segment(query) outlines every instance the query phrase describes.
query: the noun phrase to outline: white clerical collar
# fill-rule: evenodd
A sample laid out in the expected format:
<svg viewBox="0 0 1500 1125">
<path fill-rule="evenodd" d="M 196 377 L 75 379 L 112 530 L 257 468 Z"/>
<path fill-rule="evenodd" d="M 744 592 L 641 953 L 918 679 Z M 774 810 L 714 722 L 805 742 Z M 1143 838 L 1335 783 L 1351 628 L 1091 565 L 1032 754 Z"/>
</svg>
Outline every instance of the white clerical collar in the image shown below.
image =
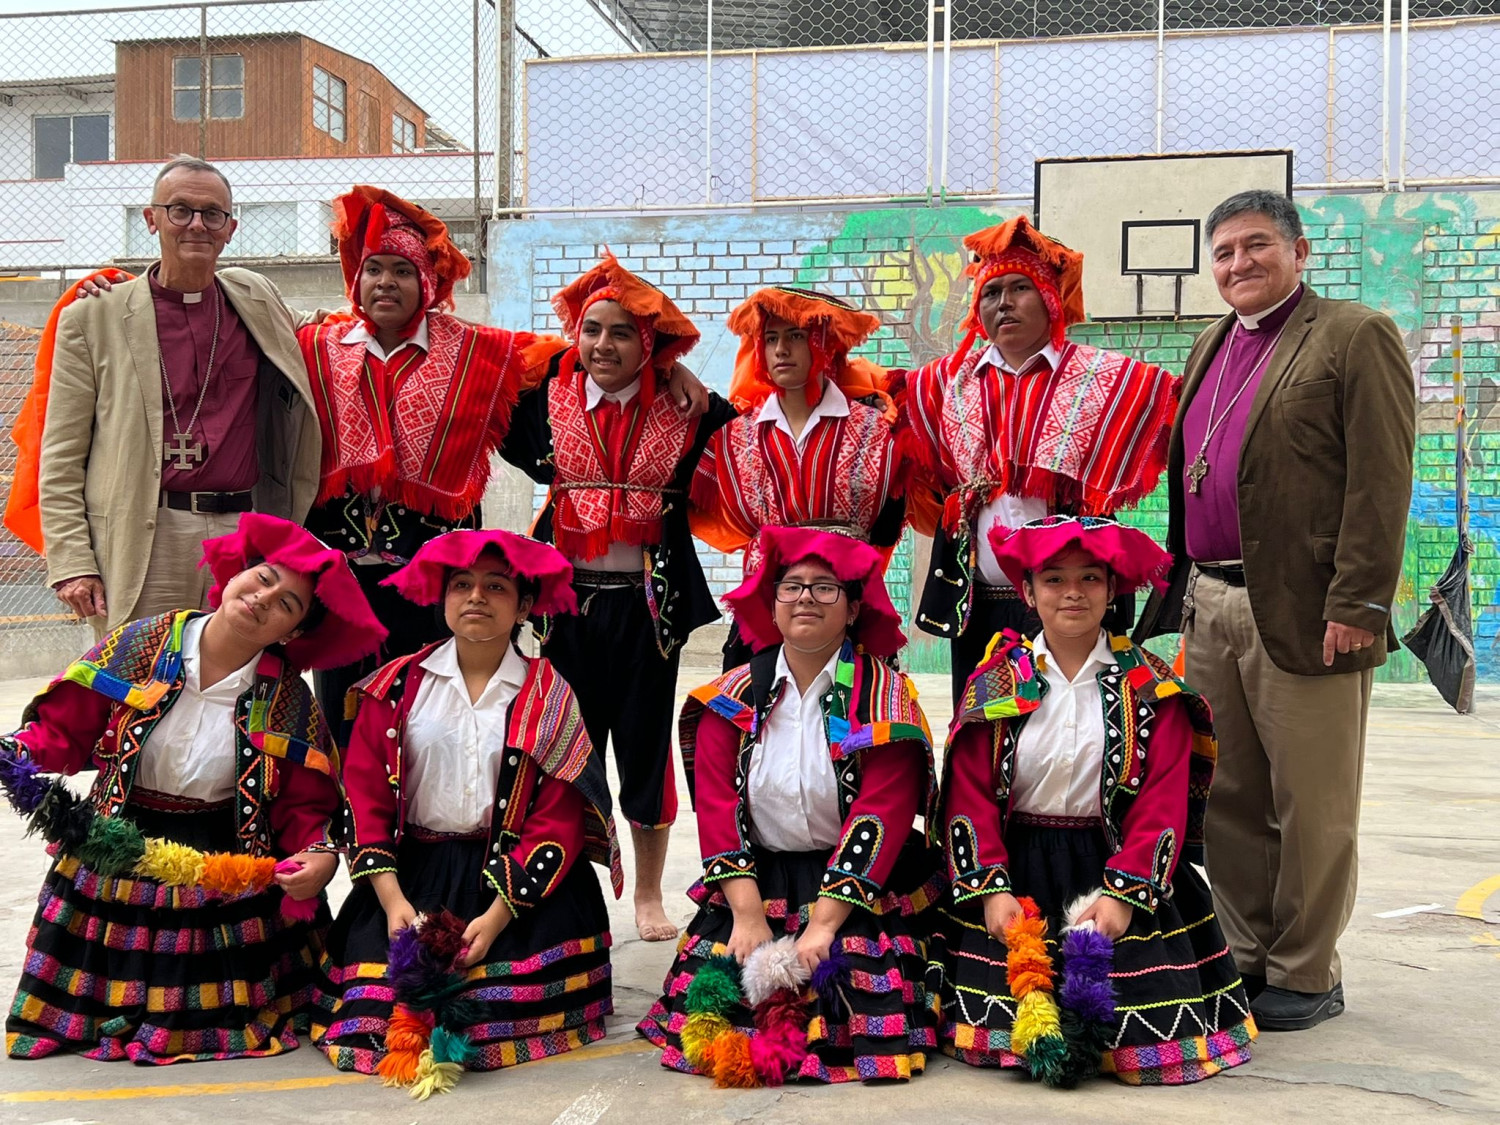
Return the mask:
<svg viewBox="0 0 1500 1125">
<path fill-rule="evenodd" d="M 1259 328 L 1260 322 L 1297 296 L 1301 289 L 1300 280 L 1290 293 L 1269 307 L 1255 314 L 1236 314 L 1241 327 L 1248 330 L 1255 330 Z"/>
<path fill-rule="evenodd" d="M 384 362 L 408 345 L 414 345 L 425 352 L 430 351 L 430 338 L 428 318 L 424 316 L 416 331 L 411 337 L 401 341 L 388 354 L 362 321 L 357 322 L 341 339 L 340 343 L 346 345 L 363 344 L 369 352 Z"/>
<path fill-rule="evenodd" d="M 1101 629 L 1095 646 L 1088 658 L 1069 683 L 1076 683 L 1081 680 L 1097 666 L 1101 668 L 1111 666 L 1115 661 L 1106 631 Z M 1046 641 L 1045 631 L 1040 631 L 1032 643 L 1033 654 L 1038 659 L 1038 666 L 1045 674 L 1052 672 L 1061 677 L 1061 672 L 1056 669 L 1050 649 Z"/>
<path fill-rule="evenodd" d="M 794 435 L 782 405 L 780 392 L 768 396 L 756 416 L 756 424 L 773 424 L 793 440 L 794 444 L 800 449 L 821 419 L 828 418 L 847 417 L 850 412 L 847 398 L 838 386 L 830 380 L 826 380 L 819 401 L 812 409 L 800 436 Z M 802 388 L 795 388 L 784 393 L 803 393 Z"/>
<path fill-rule="evenodd" d="M 641 385 L 641 376 L 637 376 L 629 385 L 618 391 L 610 392 L 601 387 L 590 374 L 585 381 L 586 410 L 592 411 L 603 401 L 608 400 L 623 406 L 632 401 L 638 393 Z"/>
<path fill-rule="evenodd" d="M 991 342 L 981 359 L 981 366 L 987 364 L 1004 373 L 1023 374 L 1035 366 L 1039 359 L 1044 360 L 1052 371 L 1058 370 L 1060 351 L 1049 343 L 1022 363 L 1019 368 L 1013 368 L 1004 358 L 995 344 Z"/>
</svg>

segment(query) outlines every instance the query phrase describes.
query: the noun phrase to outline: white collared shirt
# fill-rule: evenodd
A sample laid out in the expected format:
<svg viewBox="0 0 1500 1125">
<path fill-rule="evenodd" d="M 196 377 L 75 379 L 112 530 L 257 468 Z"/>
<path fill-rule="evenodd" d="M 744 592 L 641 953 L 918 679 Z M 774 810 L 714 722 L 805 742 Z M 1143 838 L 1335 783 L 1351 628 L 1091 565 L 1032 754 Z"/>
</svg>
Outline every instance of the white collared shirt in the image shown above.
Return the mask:
<svg viewBox="0 0 1500 1125">
<path fill-rule="evenodd" d="M 201 688 L 200 645 L 208 614 L 191 619 L 183 629 L 182 654 L 185 684 L 176 700 L 147 736 L 140 755 L 136 783 L 146 790 L 207 802 L 219 801 L 234 795 L 236 778 L 234 710 L 240 696 L 252 685 L 259 655 L 209 688 Z"/>
<path fill-rule="evenodd" d="M 1096 675 L 1117 663 L 1103 629 L 1093 650 L 1071 682 L 1056 669 L 1043 632 L 1032 643 L 1039 673 L 1046 679 L 1048 689 L 1040 707 L 1027 718 L 1017 742 L 1013 810 L 1039 815 L 1094 818 L 1100 816 L 1100 776 L 1106 741 L 1102 700 Z"/>
<path fill-rule="evenodd" d="M 644 569 L 644 556 L 640 547 L 620 542 L 612 542 L 604 554 L 590 560 L 570 558 L 570 562 L 577 568 L 596 571 L 622 573 L 641 573 Z M 587 411 L 592 411 L 607 400 L 618 403 L 622 408 L 634 400 L 640 390 L 641 380 L 639 376 L 627 386 L 616 392 L 605 391 L 591 376 L 586 375 L 584 386 Z"/>
<path fill-rule="evenodd" d="M 513 646 L 508 646 L 501 664 L 476 701 L 471 701 L 457 658 L 456 641 L 450 638 L 420 662 L 424 675 L 405 727 L 404 786 L 408 821 L 437 832 L 472 832 L 489 828 L 507 734 L 507 711 L 526 680 L 529 665 Z"/>
<path fill-rule="evenodd" d="M 793 433 L 783 407 L 780 392 L 768 396 L 756 416 L 756 425 L 772 424 L 791 439 L 799 456 L 805 447 L 807 440 L 822 419 L 848 417 L 850 412 L 848 400 L 839 387 L 830 380 L 826 380 L 820 400 L 812 409 L 799 436 Z M 803 388 L 795 388 L 785 393 L 801 393 Z"/>
<path fill-rule="evenodd" d="M 1301 286 L 1300 279 L 1291 292 L 1271 306 L 1254 314 L 1243 314 L 1235 313 L 1242 327 L 1249 330 L 1256 330 L 1263 319 L 1276 311 L 1298 294 Z"/>
<path fill-rule="evenodd" d="M 798 689 L 783 650 L 778 653 L 774 683 L 785 682 L 780 695 L 765 722 L 752 755 L 748 783 L 748 796 L 752 838 L 772 851 L 801 852 L 830 848 L 838 843 L 842 831 L 837 782 L 824 723 L 821 698 L 832 687 L 839 654 L 837 650 L 803 695 Z"/>
<path fill-rule="evenodd" d="M 430 350 L 430 336 L 428 324 L 428 317 L 424 316 L 414 334 L 409 338 L 403 340 L 388 354 L 362 321 L 356 323 L 339 341 L 344 345 L 364 344 L 370 354 L 385 362 L 408 346 L 415 346 L 425 352 Z"/>
<path fill-rule="evenodd" d="M 1008 587 L 1012 584 L 998 564 L 989 536 L 990 529 L 995 526 L 1015 529 L 1032 520 L 1043 518 L 1050 514 L 1046 500 L 1038 497 L 1021 497 L 1009 494 L 1002 494 L 980 508 L 974 525 L 977 538 L 977 566 L 980 580 L 989 586 Z M 1061 352 L 1049 343 L 1015 369 L 1006 362 L 995 344 L 991 343 L 979 362 L 978 369 L 991 365 L 1001 372 L 1018 375 L 1029 372 L 1040 360 L 1044 360 L 1054 372 L 1058 365 Z"/>
</svg>

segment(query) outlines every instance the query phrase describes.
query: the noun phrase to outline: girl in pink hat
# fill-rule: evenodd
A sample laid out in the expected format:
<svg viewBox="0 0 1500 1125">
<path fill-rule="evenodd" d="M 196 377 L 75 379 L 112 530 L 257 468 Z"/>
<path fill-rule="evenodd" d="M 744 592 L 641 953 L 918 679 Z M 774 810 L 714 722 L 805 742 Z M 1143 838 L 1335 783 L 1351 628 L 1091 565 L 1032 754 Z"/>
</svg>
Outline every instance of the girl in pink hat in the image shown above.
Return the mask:
<svg viewBox="0 0 1500 1125">
<path fill-rule="evenodd" d="M 315 957 L 329 915 L 320 895 L 338 864 L 331 828 L 342 804 L 332 735 L 300 673 L 372 653 L 384 637 L 341 553 L 330 549 L 299 527 L 272 516 L 247 513 L 235 533 L 205 542 L 203 562 L 213 573 L 212 614 L 184 610 L 145 618 L 116 629 L 29 704 L 22 729 L 0 740 L 0 788 L 53 847 L 55 859 L 42 887 L 18 992 L 7 1020 L 7 1050 L 13 1058 L 38 1058 L 66 1050 L 99 1061 L 127 1059 L 152 1064 L 273 1055 L 295 1048 L 308 1027 Z M 97 769 L 88 797 L 81 800 L 41 772 L 67 775 Z"/>
<path fill-rule="evenodd" d="M 995 557 L 1043 625 L 1030 644 L 1012 632 L 999 633 L 963 691 L 945 754 L 941 815 L 953 897 L 933 942 L 933 981 L 939 985 L 944 1050 L 972 1066 L 1021 1067 L 1048 1084 L 1070 1086 L 1102 1069 L 1131 1084 L 1185 1084 L 1245 1063 L 1256 1031 L 1243 985 L 1218 925 L 1206 882 L 1184 858 L 1201 863 L 1202 823 L 1216 752 L 1209 706 L 1159 658 L 1100 628 L 1111 598 L 1162 579 L 1171 559 L 1145 533 L 1104 518 L 1054 516 L 990 534 Z"/>
<path fill-rule="evenodd" d="M 617 898 L 623 883 L 603 763 L 587 735 L 572 692 L 547 659 L 527 659 L 514 644 L 529 614 L 576 613 L 571 566 L 555 548 L 506 531 L 458 530 L 431 539 L 388 583 L 415 605 L 439 604 L 452 637 L 389 663 L 354 688 L 359 705 L 344 774 L 355 837 L 348 857 L 354 886 L 329 934 L 328 999 L 316 1039 L 338 1068 L 381 1075 L 422 1095 L 451 1084 L 460 1070 L 489 1070 L 566 1051 L 602 1037 L 612 1005 L 608 911 L 590 860 L 609 868 Z"/>
<path fill-rule="evenodd" d="M 759 651 L 751 662 L 692 692 L 680 722 L 680 741 L 695 806 L 705 875 L 688 893 L 699 906 L 664 982 L 663 994 L 638 1028 L 663 1051 L 662 1065 L 731 1086 L 772 1085 L 798 1078 L 827 1082 L 907 1078 L 921 1071 L 936 1037 L 923 998 L 924 912 L 942 888 L 936 857 L 913 822 L 933 809 L 933 768 L 927 724 L 910 681 L 887 663 L 905 641 L 884 587 L 880 552 L 849 537 L 810 529 L 763 529 L 764 564 L 727 598 L 744 638 Z"/>
</svg>

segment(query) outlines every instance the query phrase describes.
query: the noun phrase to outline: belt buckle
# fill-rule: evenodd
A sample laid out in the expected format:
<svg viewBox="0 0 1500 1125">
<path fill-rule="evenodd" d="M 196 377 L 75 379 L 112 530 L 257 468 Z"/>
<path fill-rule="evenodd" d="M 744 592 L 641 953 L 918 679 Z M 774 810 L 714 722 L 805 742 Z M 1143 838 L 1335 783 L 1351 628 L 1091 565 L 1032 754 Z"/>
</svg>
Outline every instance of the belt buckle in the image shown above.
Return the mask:
<svg viewBox="0 0 1500 1125">
<path fill-rule="evenodd" d="M 214 514 L 199 507 L 200 497 L 214 495 L 211 493 L 189 492 L 189 511 L 193 514 Z"/>
</svg>

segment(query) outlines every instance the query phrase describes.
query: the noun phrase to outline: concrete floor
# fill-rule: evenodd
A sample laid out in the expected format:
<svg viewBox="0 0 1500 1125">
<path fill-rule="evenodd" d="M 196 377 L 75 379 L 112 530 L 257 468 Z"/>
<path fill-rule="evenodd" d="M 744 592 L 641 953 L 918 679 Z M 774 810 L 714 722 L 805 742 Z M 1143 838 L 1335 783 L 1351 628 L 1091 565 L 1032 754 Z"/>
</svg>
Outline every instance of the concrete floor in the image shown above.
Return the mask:
<svg viewBox="0 0 1500 1125">
<path fill-rule="evenodd" d="M 616 1010 L 607 1040 L 572 1054 L 498 1073 L 466 1076 L 454 1093 L 419 1104 L 371 1079 L 337 1074 L 307 1046 L 283 1058 L 150 1069 L 61 1058 L 32 1062 L 0 1061 L 0 1122 L 22 1125 L 97 1122 L 162 1125 L 199 1121 L 386 1125 L 463 1119 L 586 1125 L 672 1120 L 697 1122 L 990 1121 L 1323 1122 L 1455 1117 L 1500 1122 L 1500 1082 L 1494 1062 L 1500 1017 L 1500 691 L 1485 691 L 1478 716 L 1457 717 L 1426 687 L 1377 687 L 1368 748 L 1359 898 L 1343 947 L 1349 1011 L 1312 1032 L 1261 1036 L 1251 1065 L 1186 1090 L 1131 1090 L 1105 1079 L 1069 1093 L 1039 1089 L 1016 1075 L 980 1072 L 936 1056 L 923 1077 L 901 1086 L 720 1091 L 707 1082 L 666 1072 L 633 1030 L 661 983 L 673 949 L 636 940 L 628 901 L 612 904 Z M 47 859 L 38 841 L 23 839 L 20 820 L 0 810 L 0 994 L 9 997 Z M 692 912 L 682 892 L 700 870 L 690 815 L 676 832 L 667 874 L 669 908 L 680 921 Z M 0 682 L 0 729 L 11 729 L 39 680 Z M 918 678 L 935 730 L 949 718 L 945 677 Z M 711 668 L 689 667 L 681 675 L 684 689 L 709 677 Z M 332 888 L 337 900 L 348 888 L 342 874 Z"/>
</svg>

